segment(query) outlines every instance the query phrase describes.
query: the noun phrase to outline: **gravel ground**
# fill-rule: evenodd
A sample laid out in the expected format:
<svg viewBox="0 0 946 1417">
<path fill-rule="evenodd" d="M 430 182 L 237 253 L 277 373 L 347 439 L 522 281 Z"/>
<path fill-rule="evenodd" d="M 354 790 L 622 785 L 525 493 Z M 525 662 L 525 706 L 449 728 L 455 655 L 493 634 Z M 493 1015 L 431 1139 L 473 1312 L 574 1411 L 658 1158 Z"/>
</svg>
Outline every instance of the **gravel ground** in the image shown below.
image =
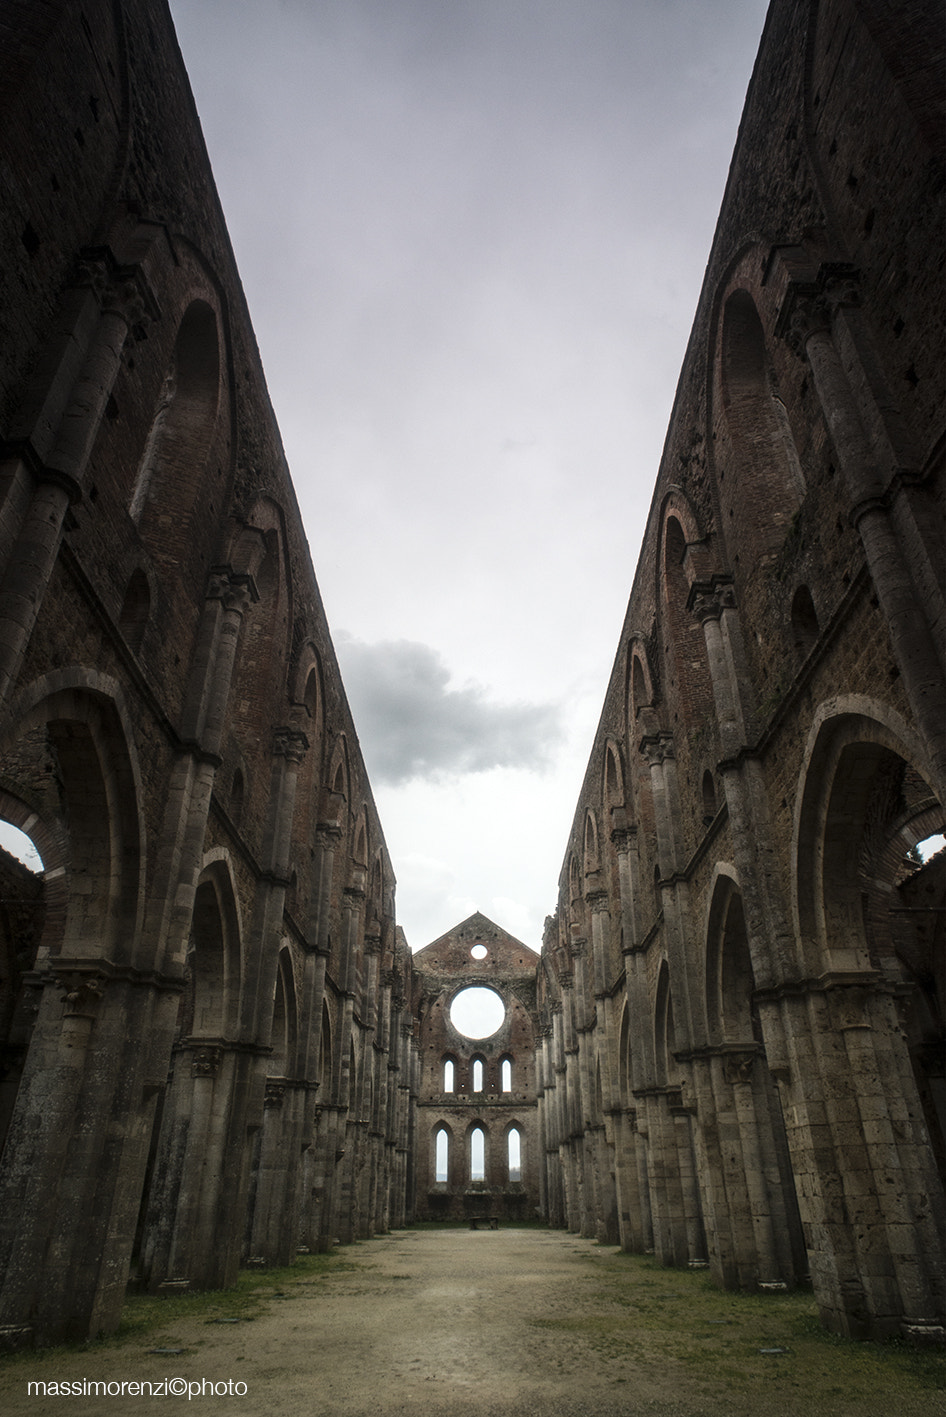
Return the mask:
<svg viewBox="0 0 946 1417">
<path fill-rule="evenodd" d="M 890 1417 L 889 1402 L 823 1403 L 776 1357 L 764 1390 L 735 1396 L 711 1364 L 660 1356 L 658 1344 L 628 1324 L 628 1343 L 614 1341 L 616 1300 L 602 1268 L 613 1252 L 562 1232 L 511 1229 L 492 1231 L 442 1230 L 396 1232 L 344 1251 L 346 1265 L 312 1281 L 285 1285 L 285 1299 L 271 1299 L 251 1322 L 213 1323 L 206 1317 L 174 1320 L 153 1345 L 184 1349 L 180 1354 L 149 1354 L 143 1340 L 20 1358 L 0 1365 L 0 1411 L 7 1417 L 66 1412 L 81 1417 L 110 1413 L 232 1411 L 251 1417 L 569 1417 L 822 1417 L 823 1412 Z M 190 1396 L 110 1395 L 29 1395 L 27 1382 L 169 1382 L 206 1384 Z M 943 1408 L 929 1391 L 898 1402 L 896 1417 L 927 1417 Z M 232 1393 L 209 1394 L 208 1384 L 233 1385 Z"/>
</svg>

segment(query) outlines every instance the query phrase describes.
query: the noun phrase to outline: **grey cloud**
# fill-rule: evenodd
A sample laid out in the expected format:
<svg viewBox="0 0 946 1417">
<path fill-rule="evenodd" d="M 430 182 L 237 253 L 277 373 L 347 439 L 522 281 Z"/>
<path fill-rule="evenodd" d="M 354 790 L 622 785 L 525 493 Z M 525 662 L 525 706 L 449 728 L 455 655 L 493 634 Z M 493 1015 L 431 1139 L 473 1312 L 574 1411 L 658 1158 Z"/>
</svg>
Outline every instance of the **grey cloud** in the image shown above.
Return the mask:
<svg viewBox="0 0 946 1417">
<path fill-rule="evenodd" d="M 343 634 L 336 637 L 338 655 L 359 736 L 373 780 L 394 785 L 418 778 L 435 779 L 447 775 L 482 772 L 496 767 L 516 767 L 539 772 L 550 764 L 552 752 L 563 739 L 562 709 L 556 704 L 499 703 L 491 700 L 484 689 L 476 685 L 449 689 L 450 671 L 438 652 L 426 644 L 404 640 L 365 643 Z"/>
</svg>

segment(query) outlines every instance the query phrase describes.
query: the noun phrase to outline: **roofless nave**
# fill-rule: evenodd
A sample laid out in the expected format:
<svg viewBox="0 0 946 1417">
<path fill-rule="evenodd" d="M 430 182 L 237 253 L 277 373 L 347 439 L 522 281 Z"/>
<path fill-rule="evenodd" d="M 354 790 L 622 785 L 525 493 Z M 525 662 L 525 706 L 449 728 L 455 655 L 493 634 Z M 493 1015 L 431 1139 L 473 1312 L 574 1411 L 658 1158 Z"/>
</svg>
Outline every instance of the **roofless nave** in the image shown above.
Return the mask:
<svg viewBox="0 0 946 1417">
<path fill-rule="evenodd" d="M 1 1322 L 7 1343 L 51 1342 L 114 1328 L 131 1272 L 155 1290 L 230 1284 L 243 1257 L 275 1262 L 442 1209 L 538 1207 L 549 1223 L 709 1270 L 723 1286 L 813 1285 L 826 1324 L 849 1335 L 931 1332 L 943 1323 L 943 860 L 915 850 L 944 827 L 941 328 L 941 17 L 937 3 L 775 0 L 767 24 L 675 404 L 643 549 L 540 960 L 478 916 L 413 958 L 395 924 L 393 874 L 355 736 L 191 99 L 163 0 L 6 0 L 3 85 L 2 513 L 0 517 L 0 811 L 35 840 L 46 869 L 39 878 L 3 860 Z M 482 979 L 506 1001 L 501 1031 L 474 1046 L 450 1029 L 449 1004 L 461 983 Z"/>
</svg>

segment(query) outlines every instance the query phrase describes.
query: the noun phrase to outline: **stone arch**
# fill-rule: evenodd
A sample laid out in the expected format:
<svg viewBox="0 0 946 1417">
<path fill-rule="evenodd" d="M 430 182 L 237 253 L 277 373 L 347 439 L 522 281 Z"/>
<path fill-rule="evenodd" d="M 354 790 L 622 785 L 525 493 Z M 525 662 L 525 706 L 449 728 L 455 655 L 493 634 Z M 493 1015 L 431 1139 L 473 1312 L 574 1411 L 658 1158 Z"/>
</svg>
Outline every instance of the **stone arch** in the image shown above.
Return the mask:
<svg viewBox="0 0 946 1417">
<path fill-rule="evenodd" d="M 485 1181 L 489 1174 L 491 1158 L 489 1129 L 482 1117 L 477 1116 L 468 1124 L 465 1135 L 467 1164 L 466 1171 L 467 1182 Z"/>
<path fill-rule="evenodd" d="M 454 1138 L 452 1129 L 446 1119 L 439 1118 L 432 1124 L 431 1133 L 430 1177 L 433 1185 L 449 1185 L 453 1160 Z"/>
<path fill-rule="evenodd" d="M 618 1063 L 618 1078 L 621 1105 L 625 1107 L 629 1106 L 634 1084 L 634 1062 L 631 1050 L 630 1021 L 630 1010 L 626 997 L 622 1005 L 620 1023 L 618 1033 L 619 1044 Z"/>
<path fill-rule="evenodd" d="M 747 574 L 777 553 L 804 494 L 804 480 L 785 408 L 778 396 L 774 371 L 763 326 L 754 297 L 740 284 L 725 297 L 721 313 L 718 356 L 720 405 L 726 438 L 716 452 L 716 477 L 722 517 L 722 531 L 731 564 Z"/>
<path fill-rule="evenodd" d="M 290 1078 L 296 1075 L 298 1039 L 298 1004 L 291 950 L 285 943 L 279 953 L 276 976 L 272 1020 L 271 1042 L 272 1052 L 266 1068 L 270 1077 Z"/>
<path fill-rule="evenodd" d="M 828 702 L 818 711 L 810 733 L 797 795 L 793 845 L 794 901 L 798 936 L 808 971 L 869 968 L 878 958 L 878 944 L 870 938 L 870 921 L 865 921 L 862 896 L 876 888 L 865 873 L 882 862 L 892 838 L 900 839 L 904 856 L 914 842 L 922 840 L 931 821 L 942 820 L 942 808 L 929 785 L 930 775 L 917 737 L 897 713 L 869 698 L 851 695 Z"/>
<path fill-rule="evenodd" d="M 241 931 L 237 893 L 229 858 L 222 852 L 206 860 L 195 893 L 185 965 L 185 986 L 179 1012 L 178 1041 L 206 1039 L 219 1040 L 235 1029 L 239 1017 L 241 974 Z"/>
<path fill-rule="evenodd" d="M 661 963 L 658 973 L 653 1020 L 654 1053 L 658 1086 L 669 1086 L 677 1080 L 678 1066 L 673 1056 L 677 1046 L 676 1042 L 670 973 L 668 964 L 665 958 Z"/>
<path fill-rule="evenodd" d="M 758 1022 L 753 1016 L 752 999 L 755 983 L 740 889 L 735 874 L 730 868 L 718 867 L 708 915 L 707 929 L 705 995 L 707 1036 L 711 1044 L 728 1043 L 751 1043 L 759 1038 Z"/>
<path fill-rule="evenodd" d="M 363 805 L 354 823 L 351 846 L 351 860 L 357 866 L 367 870 L 369 856 L 369 839 L 367 815 L 366 809 Z"/>
<path fill-rule="evenodd" d="M 806 967 L 811 973 L 876 973 L 892 983 L 909 986 L 909 996 L 902 1010 L 902 1025 L 916 1089 L 942 1182 L 946 1186 L 946 1081 L 943 1060 L 946 1037 L 946 937 L 942 909 L 946 901 L 946 853 L 941 852 L 925 863 L 916 859 L 915 845 L 944 830 L 946 813 L 930 787 L 924 757 L 910 728 L 890 709 L 862 696 L 849 696 L 824 706 L 812 728 L 801 781 L 793 846 L 797 924 Z"/>
<path fill-rule="evenodd" d="M 581 899 L 581 890 L 579 866 L 575 852 L 570 852 L 568 863 L 568 875 L 569 901 L 573 904 Z"/>
<path fill-rule="evenodd" d="M 251 612 L 243 617 L 237 665 L 234 676 L 234 691 L 231 696 L 231 713 L 238 734 L 242 723 L 255 723 L 259 702 L 268 702 L 276 723 L 280 715 L 280 689 L 283 695 L 284 713 L 288 711 L 288 674 L 291 615 L 291 594 L 283 511 L 271 498 L 261 497 L 252 507 L 231 548 L 230 561 L 235 573 L 252 577 L 258 599 Z"/>
<path fill-rule="evenodd" d="M 304 728 L 312 750 L 311 756 L 316 763 L 320 762 L 322 737 L 324 722 L 324 699 L 323 670 L 321 658 L 315 645 L 310 641 L 303 647 L 292 683 L 292 701 L 304 709 Z"/>
<path fill-rule="evenodd" d="M 48 958 L 103 958 L 118 963 L 135 963 L 141 918 L 145 849 L 140 770 L 120 689 L 106 676 L 78 668 L 55 672 L 36 682 L 16 698 L 5 717 L 0 738 L 0 776 L 10 795 L 14 824 L 34 838 L 44 861 L 46 892 L 43 955 Z"/>
<path fill-rule="evenodd" d="M 330 805 L 335 807 L 337 811 L 326 813 L 330 820 L 337 820 L 340 813 L 347 819 L 348 804 L 350 800 L 350 775 L 347 740 L 344 734 L 339 734 L 332 750 L 326 782 L 331 801 Z"/>
<path fill-rule="evenodd" d="M 621 749 L 616 741 L 609 739 L 605 747 L 603 783 L 603 804 L 608 814 L 625 806 L 624 770 Z"/>
<path fill-rule="evenodd" d="M 583 874 L 586 880 L 597 873 L 600 867 L 599 852 L 598 827 L 594 811 L 589 808 L 586 812 L 585 817 L 583 837 Z"/>
<path fill-rule="evenodd" d="M 216 428 L 221 397 L 222 343 L 217 312 L 207 300 L 199 297 L 191 302 L 181 318 L 171 358 L 138 469 L 128 510 L 157 560 L 167 561 L 181 541 L 193 513 Z"/>
<path fill-rule="evenodd" d="M 526 1158 L 525 1154 L 526 1136 L 525 1130 L 519 1118 L 512 1118 L 503 1129 L 503 1139 L 506 1169 L 504 1178 L 507 1183 L 513 1185 L 521 1184 L 526 1168 Z"/>
<path fill-rule="evenodd" d="M 629 742 L 644 733 L 652 731 L 653 726 L 648 720 L 646 711 L 655 711 L 657 703 L 657 688 L 646 640 L 642 634 L 637 634 L 629 641 L 627 653 L 626 698 L 626 710 L 625 715 L 629 731 Z"/>
<path fill-rule="evenodd" d="M 691 587 L 698 580 L 707 580 L 711 572 L 710 558 L 696 520 L 680 493 L 667 497 L 662 525 L 658 571 L 661 584 L 661 626 L 666 674 L 667 722 L 672 731 L 708 721 L 715 715 L 715 703 L 702 628 L 688 609 Z"/>
</svg>

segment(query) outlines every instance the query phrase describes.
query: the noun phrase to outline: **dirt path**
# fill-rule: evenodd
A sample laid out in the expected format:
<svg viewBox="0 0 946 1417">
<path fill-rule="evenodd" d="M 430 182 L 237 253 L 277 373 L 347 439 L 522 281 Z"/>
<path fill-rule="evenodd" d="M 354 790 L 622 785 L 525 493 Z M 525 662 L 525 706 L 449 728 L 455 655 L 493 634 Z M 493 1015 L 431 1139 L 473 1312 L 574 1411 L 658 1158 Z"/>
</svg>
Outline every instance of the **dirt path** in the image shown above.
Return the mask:
<svg viewBox="0 0 946 1417">
<path fill-rule="evenodd" d="M 722 1328 L 706 1328 L 705 1364 L 667 1345 L 665 1329 L 650 1333 L 628 1307 L 628 1274 L 614 1278 L 614 1253 L 560 1231 L 400 1231 L 345 1251 L 346 1266 L 310 1282 L 292 1283 L 251 1322 L 212 1324 L 207 1317 L 174 1322 L 148 1345 L 183 1348 L 183 1354 L 150 1355 L 143 1342 L 101 1345 L 74 1353 L 36 1355 L 0 1366 L 0 1410 L 8 1417 L 67 1412 L 77 1417 L 132 1413 L 237 1412 L 248 1417 L 601 1417 L 816 1417 L 856 1411 L 862 1417 L 889 1417 L 889 1402 L 827 1397 L 805 1389 L 804 1365 L 787 1358 L 745 1358 L 749 1386 L 739 1393 L 709 1359 L 724 1343 Z M 235 1385 L 232 1395 L 161 1396 L 27 1395 L 27 1381 L 171 1381 Z M 896 1417 L 926 1417 L 940 1409 L 930 1391 L 898 1401 Z M 654 1301 L 663 1297 L 663 1276 L 654 1283 Z M 709 1318 L 703 1325 L 736 1321 Z"/>
</svg>

